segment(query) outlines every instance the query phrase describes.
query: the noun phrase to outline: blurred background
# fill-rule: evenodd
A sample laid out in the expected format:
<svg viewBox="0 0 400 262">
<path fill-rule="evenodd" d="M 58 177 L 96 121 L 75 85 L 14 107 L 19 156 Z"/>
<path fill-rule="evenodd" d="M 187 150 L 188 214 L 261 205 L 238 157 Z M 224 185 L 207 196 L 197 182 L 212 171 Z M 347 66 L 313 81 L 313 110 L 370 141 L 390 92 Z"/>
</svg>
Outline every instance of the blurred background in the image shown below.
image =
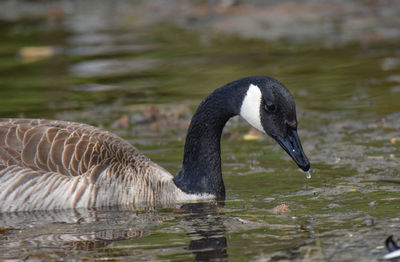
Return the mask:
<svg viewBox="0 0 400 262">
<path fill-rule="evenodd" d="M 72 1 L 39 1 L 5 0 L 0 2 L 0 116 L 57 119 L 88 123 L 111 131 L 126 139 L 173 174 L 180 170 L 185 135 L 192 114 L 201 100 L 213 90 L 231 81 L 250 75 L 270 75 L 285 84 L 296 98 L 300 137 L 312 166 L 312 179 L 308 181 L 275 142 L 256 133 L 243 121 L 236 118 L 230 121 L 224 132 L 222 144 L 223 173 L 227 191 L 227 200 L 224 208 L 164 209 L 153 211 L 150 222 L 148 213 L 124 213 L 124 224 L 114 224 L 116 212 L 101 213 L 96 220 L 87 219 L 85 226 L 62 226 L 62 232 L 55 233 L 57 218 L 43 222 L 42 216 L 19 218 L 2 216 L 4 232 L 0 230 L 0 258 L 34 257 L 39 259 L 84 258 L 200 260 L 215 259 L 273 261 L 284 259 L 298 261 L 376 261 L 386 253 L 382 241 L 399 226 L 400 187 L 380 180 L 398 178 L 400 173 L 400 3 L 396 0 L 349 0 L 255 1 L 226 0 L 216 1 L 152 0 L 142 1 L 106 0 Z M 208 245 L 196 242 L 209 239 Z M 284 205 L 283 212 L 273 209 Z M 61 244 L 68 252 L 57 249 Z M 120 233 L 109 235 L 107 230 Z"/>
</svg>

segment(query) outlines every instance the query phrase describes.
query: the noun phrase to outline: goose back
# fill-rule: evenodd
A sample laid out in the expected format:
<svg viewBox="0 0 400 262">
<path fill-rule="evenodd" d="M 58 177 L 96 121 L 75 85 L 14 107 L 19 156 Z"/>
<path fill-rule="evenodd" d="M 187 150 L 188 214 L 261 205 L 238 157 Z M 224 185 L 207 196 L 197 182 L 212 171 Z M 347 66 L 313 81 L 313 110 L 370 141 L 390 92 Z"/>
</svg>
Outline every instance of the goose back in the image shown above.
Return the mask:
<svg viewBox="0 0 400 262">
<path fill-rule="evenodd" d="M 143 164 L 147 163 L 148 159 L 143 155 L 133 146 L 119 137 L 111 133 L 92 126 L 72 122 L 29 119 L 0 119 L 0 164 L 7 165 L 15 165 L 36 170 L 41 170 L 51 172 L 55 172 L 67 176 L 79 176 L 85 173 L 90 169 L 95 167 L 98 169 L 103 165 L 110 165 L 115 162 L 125 165 L 130 164 L 135 166 L 136 162 Z M 102 170 L 97 170 L 96 174 Z"/>
<path fill-rule="evenodd" d="M 133 146 L 121 138 L 109 132 L 88 125 L 62 121 L 19 119 L 0 119 L 0 211 L 6 211 L 90 207 L 137 204 L 143 202 L 167 201 L 168 196 L 161 192 L 170 191 L 169 198 L 176 196 L 176 189 L 171 181 L 172 177 L 169 173 L 143 155 Z"/>
</svg>

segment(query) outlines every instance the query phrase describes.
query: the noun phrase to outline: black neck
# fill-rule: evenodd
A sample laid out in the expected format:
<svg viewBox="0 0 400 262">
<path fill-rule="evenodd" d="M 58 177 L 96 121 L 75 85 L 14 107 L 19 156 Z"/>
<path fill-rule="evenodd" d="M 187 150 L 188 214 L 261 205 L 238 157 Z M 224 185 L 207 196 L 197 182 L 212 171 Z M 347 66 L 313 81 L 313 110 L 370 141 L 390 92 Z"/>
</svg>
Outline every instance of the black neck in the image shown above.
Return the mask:
<svg viewBox="0 0 400 262">
<path fill-rule="evenodd" d="M 194 194 L 207 193 L 215 195 L 219 199 L 225 198 L 225 189 L 222 177 L 221 169 L 220 142 L 222 131 L 227 121 L 232 117 L 240 113 L 241 100 L 242 101 L 248 86 L 241 81 L 237 81 L 231 83 L 216 90 L 201 103 L 193 117 L 187 135 L 185 144 L 182 170 L 174 179 L 175 184 L 184 192 Z"/>
</svg>

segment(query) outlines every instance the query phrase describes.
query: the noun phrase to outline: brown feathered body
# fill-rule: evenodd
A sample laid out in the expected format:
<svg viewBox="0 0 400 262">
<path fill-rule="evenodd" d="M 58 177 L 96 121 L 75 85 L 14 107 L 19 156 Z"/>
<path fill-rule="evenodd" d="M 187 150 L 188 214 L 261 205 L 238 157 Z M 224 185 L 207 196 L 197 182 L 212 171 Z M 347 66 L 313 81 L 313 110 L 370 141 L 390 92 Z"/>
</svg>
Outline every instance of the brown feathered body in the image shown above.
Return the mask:
<svg viewBox="0 0 400 262">
<path fill-rule="evenodd" d="M 62 121 L 21 119 L 0 119 L 0 212 L 75 208 L 89 208 L 120 205 L 130 207 L 137 205 L 155 205 L 210 197 L 186 194 L 174 185 L 172 175 L 142 154 L 133 146 L 121 138 L 109 132 L 88 125 Z"/>
</svg>

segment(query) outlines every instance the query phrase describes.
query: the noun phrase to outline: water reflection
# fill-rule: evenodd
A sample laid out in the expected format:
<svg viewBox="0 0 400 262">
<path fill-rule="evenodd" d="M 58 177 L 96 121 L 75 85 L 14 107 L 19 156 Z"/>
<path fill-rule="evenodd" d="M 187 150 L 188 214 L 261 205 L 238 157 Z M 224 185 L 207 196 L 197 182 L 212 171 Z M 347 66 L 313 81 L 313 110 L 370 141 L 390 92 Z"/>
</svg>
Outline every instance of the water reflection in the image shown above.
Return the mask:
<svg viewBox="0 0 400 262">
<path fill-rule="evenodd" d="M 0 213 L 0 227 L 12 227 L 14 228 L 23 225 L 27 226 L 32 225 L 41 225 L 49 223 L 80 223 L 84 222 L 89 223 L 98 221 L 97 217 L 97 213 L 95 210 L 81 209 L 77 209 L 73 210 L 52 210 L 42 211 L 22 212 L 18 212 Z"/>
<path fill-rule="evenodd" d="M 138 58 L 133 59 L 127 59 L 121 60 L 113 59 L 91 60 L 93 61 L 82 62 L 72 66 L 70 69 L 71 76 L 87 77 L 104 76 L 111 76 L 120 75 L 142 71 L 148 69 L 155 68 L 157 61 L 156 59 Z"/>
<path fill-rule="evenodd" d="M 224 205 L 222 201 L 217 203 L 199 203 L 183 205 L 181 208 L 190 214 L 184 217 L 185 221 L 190 221 L 192 229 L 187 232 L 187 236 L 191 239 L 188 248 L 188 250 L 192 251 L 195 256 L 195 261 L 206 261 L 226 258 L 228 257 L 227 250 L 227 241 L 225 236 L 226 230 L 223 224 L 223 220 L 219 212 L 218 208 Z"/>
<path fill-rule="evenodd" d="M 135 240 L 152 235 L 148 230 L 160 225 L 167 221 L 175 218 L 170 211 L 149 209 L 144 211 L 126 210 L 114 208 L 105 210 L 65 210 L 5 213 L 0 214 L 0 227 L 5 231 L 0 240 L 0 248 L 4 251 L 0 257 L 5 259 L 14 258 L 20 258 L 27 255 L 50 254 L 56 252 L 59 258 L 66 257 L 72 252 L 77 252 L 77 256 L 80 252 L 91 251 L 108 253 L 115 250 L 115 244 L 119 245 L 118 252 L 114 252 L 117 257 L 123 252 L 134 256 L 140 243 Z M 190 240 L 182 249 L 193 253 L 196 261 L 203 261 L 227 258 L 227 241 L 225 235 L 226 231 L 220 209 L 224 205 L 220 203 L 195 203 L 183 205 L 177 208 L 174 213 L 178 213 L 183 226 L 182 230 Z M 153 248 L 157 248 L 157 243 L 154 244 Z M 17 249 L 17 248 L 23 247 L 23 251 Z"/>
<path fill-rule="evenodd" d="M 4 238 L 0 238 L 0 247 L 3 251 L 0 258 L 19 258 L 32 255 L 45 256 L 56 253 L 59 258 L 64 257 L 69 255 L 71 251 L 91 251 L 106 247 L 115 241 L 139 238 L 145 236 L 146 233 L 142 226 L 136 227 L 134 223 L 136 215 L 130 211 L 116 210 L 117 209 L 100 211 L 80 209 L 78 210 L 64 210 L 6 213 L 0 214 L 0 227 L 4 229 Z M 125 221 L 128 217 L 128 223 Z"/>
</svg>

